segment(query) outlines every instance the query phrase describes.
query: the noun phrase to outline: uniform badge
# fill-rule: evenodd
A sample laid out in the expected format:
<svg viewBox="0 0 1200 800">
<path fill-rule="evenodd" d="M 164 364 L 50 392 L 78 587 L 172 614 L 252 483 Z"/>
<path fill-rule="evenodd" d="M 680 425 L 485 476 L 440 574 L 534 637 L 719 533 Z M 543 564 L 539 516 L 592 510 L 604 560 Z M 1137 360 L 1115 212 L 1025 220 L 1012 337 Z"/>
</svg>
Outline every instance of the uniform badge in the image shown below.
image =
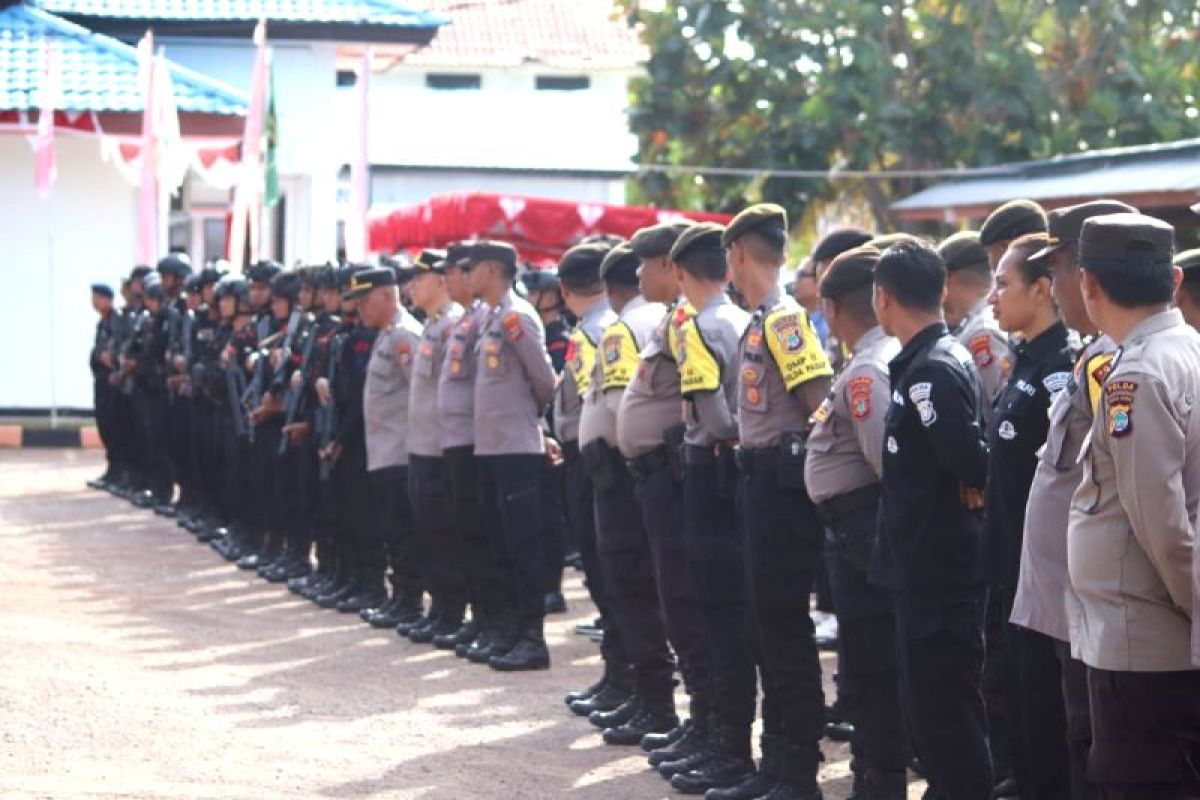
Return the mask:
<svg viewBox="0 0 1200 800">
<path fill-rule="evenodd" d="M 1104 386 L 1106 403 L 1108 410 L 1108 433 L 1116 439 L 1131 434 L 1133 429 L 1132 414 L 1132 409 L 1134 397 L 1138 384 L 1134 381 L 1122 380 L 1116 380 Z"/>
<path fill-rule="evenodd" d="M 1043 386 L 1052 398 L 1065 389 L 1072 379 L 1072 373 L 1065 371 L 1061 371 L 1052 373 L 1044 377 L 1042 381 Z"/>
<path fill-rule="evenodd" d="M 509 312 L 503 319 L 502 323 L 507 336 L 510 341 L 516 342 L 522 339 L 524 335 L 524 331 L 521 324 L 520 314 L 513 312 Z"/>
<path fill-rule="evenodd" d="M 453 359 L 450 361 L 449 368 L 450 374 L 456 376 L 460 374 L 462 370 L 462 361 L 459 359 Z"/>
<path fill-rule="evenodd" d="M 804 346 L 804 341 L 801 331 L 799 321 L 793 314 L 774 320 L 771 324 L 772 329 L 785 351 L 790 354 L 800 353 Z"/>
<path fill-rule="evenodd" d="M 1113 354 L 1106 353 L 1095 356 L 1088 361 L 1087 368 L 1089 397 L 1094 414 L 1097 409 L 1100 397 L 1100 392 L 1112 368 Z"/>
<path fill-rule="evenodd" d="M 401 364 L 406 366 L 410 364 L 412 359 L 412 352 L 410 343 L 406 341 L 400 341 L 395 346 L 395 352 Z"/>
<path fill-rule="evenodd" d="M 499 367 L 499 360 L 498 356 L 492 355 L 488 355 L 486 358 L 486 365 L 488 369 L 495 370 Z"/>
<path fill-rule="evenodd" d="M 814 421 L 818 423 L 824 423 L 830 418 L 833 404 L 832 398 L 826 398 L 813 414 Z"/>
<path fill-rule="evenodd" d="M 998 434 L 1000 438 L 1005 440 L 1010 441 L 1016 438 L 1017 432 L 1013 423 L 1009 420 L 1003 420 L 998 428 Z"/>
<path fill-rule="evenodd" d="M 432 343 L 424 341 L 420 344 L 419 353 L 423 358 L 430 358 L 433 356 L 434 350 Z"/>
<path fill-rule="evenodd" d="M 972 354 L 977 366 L 982 369 L 990 366 L 994 361 L 994 355 L 991 349 L 990 337 L 986 334 L 981 334 L 970 340 L 968 347 Z"/>
<path fill-rule="evenodd" d="M 849 402 L 851 413 L 854 419 L 858 421 L 866 420 L 870 416 L 871 410 L 870 398 L 873 379 L 869 376 L 862 376 L 850 380 L 848 385 L 849 393 Z"/>
<path fill-rule="evenodd" d="M 746 340 L 747 349 L 752 350 L 757 350 L 761 348 L 762 342 L 762 334 L 760 330 L 755 329 L 748 332 Z"/>
<path fill-rule="evenodd" d="M 937 419 L 937 414 L 931 400 L 932 383 L 927 382 L 913 384 L 909 389 L 909 395 L 917 410 L 922 424 L 926 427 L 930 427 Z"/>
<path fill-rule="evenodd" d="M 604 359 L 606 364 L 612 364 L 618 362 L 621 356 L 621 336 L 611 336 L 606 338 L 603 344 L 604 354 Z"/>
<path fill-rule="evenodd" d="M 742 372 L 742 380 L 744 384 L 751 385 L 756 385 L 759 381 L 759 375 L 757 370 L 753 368 L 745 368 Z"/>
<path fill-rule="evenodd" d="M 746 400 L 749 405 L 754 406 L 758 405 L 761 400 L 761 393 L 758 387 L 752 385 L 746 387 Z"/>
</svg>

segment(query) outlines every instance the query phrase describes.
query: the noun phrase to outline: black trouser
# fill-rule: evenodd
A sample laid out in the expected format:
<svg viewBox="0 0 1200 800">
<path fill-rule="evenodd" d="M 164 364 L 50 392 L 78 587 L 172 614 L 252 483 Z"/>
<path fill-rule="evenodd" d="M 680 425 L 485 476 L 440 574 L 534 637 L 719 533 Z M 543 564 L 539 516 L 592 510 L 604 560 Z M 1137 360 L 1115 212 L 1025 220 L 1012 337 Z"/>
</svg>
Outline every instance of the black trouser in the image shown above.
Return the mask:
<svg viewBox="0 0 1200 800">
<path fill-rule="evenodd" d="M 114 439 L 119 456 L 122 470 L 127 473 L 128 482 L 135 488 L 145 488 L 145 473 L 141 450 L 142 429 L 137 413 L 138 401 L 138 392 L 128 393 L 120 389 L 115 389 L 113 399 L 113 417 Z"/>
<path fill-rule="evenodd" d="M 896 630 L 891 595 L 868 582 L 868 568 L 877 528 L 877 499 L 838 517 L 826 516 L 825 559 L 839 625 L 839 694 L 855 727 L 853 746 L 856 771 L 867 775 L 868 786 L 874 773 L 904 773 L 908 760 L 905 725 L 901 704 L 897 668 Z"/>
<path fill-rule="evenodd" d="M 735 730 L 749 729 L 755 717 L 756 665 L 747 631 L 742 543 L 735 499 L 736 485 L 719 477 L 717 461 L 705 459 L 702 449 L 684 446 L 688 454 L 683 481 L 683 517 L 688 563 L 707 644 L 713 678 L 714 707 L 722 721 Z M 768 721 L 768 711 L 764 707 L 764 726 Z M 797 611 L 806 616 L 807 604 Z"/>
<path fill-rule="evenodd" d="M 167 452 L 167 398 L 165 389 L 148 389 L 140 387 L 137 392 L 137 416 L 141 424 L 140 448 L 143 477 L 147 488 L 154 494 L 158 503 L 170 503 L 173 493 L 173 481 L 171 465 Z"/>
<path fill-rule="evenodd" d="M 1092 742 L 1091 716 L 1087 677 L 1087 666 L 1072 657 L 1070 643 L 1061 641 L 1054 641 L 1055 654 L 1058 659 L 1065 716 L 1065 733 L 1068 756 L 1071 791 L 1070 800 L 1093 800 L 1097 795 L 1095 787 L 1087 777 L 1087 764 Z"/>
<path fill-rule="evenodd" d="M 1200 796 L 1200 669 L 1174 672 L 1117 672 L 1088 667 L 1087 674 L 1094 737 L 1087 770 L 1102 797 L 1117 800 L 1192 800 Z"/>
<path fill-rule="evenodd" d="M 378 513 L 371 528 L 376 538 L 371 541 L 371 553 L 364 555 L 363 567 L 371 577 L 371 587 L 375 586 L 375 570 L 381 577 L 390 567 L 390 579 L 394 594 L 407 598 L 420 598 L 425 589 L 427 562 L 424 556 L 418 549 L 422 539 L 416 535 L 414 518 L 409 493 L 409 467 L 405 465 L 394 465 L 369 472 L 372 489 L 377 497 L 375 507 Z"/>
<path fill-rule="evenodd" d="M 1000 587 L 993 587 L 990 591 L 985 621 L 985 656 L 982 687 L 988 719 L 989 739 L 993 761 L 994 777 L 998 781 L 1014 775 L 1014 750 L 1016 746 L 1016 723 L 1011 717 L 1014 706 L 1010 685 L 1015 676 L 1010 673 L 1011 663 L 1005 652 L 1007 641 L 1006 629 L 1011 615 L 1012 593 Z"/>
<path fill-rule="evenodd" d="M 414 522 L 415 549 L 418 553 L 427 554 L 427 573 L 425 581 L 435 602 L 448 614 L 459 617 L 463 612 L 468 599 L 468 581 L 463 568 L 464 558 L 462 538 L 453 530 L 454 516 L 445 460 L 440 457 L 409 455 L 409 491 Z"/>
<path fill-rule="evenodd" d="M 281 420 L 273 418 L 254 427 L 252 450 L 253 455 L 251 481 L 254 505 L 250 538 L 251 546 L 260 552 L 262 556 L 272 557 L 277 554 L 283 543 L 283 533 L 286 523 L 286 516 L 284 510 L 285 468 L 278 457 L 278 447 L 282 424 Z"/>
<path fill-rule="evenodd" d="M 614 623 L 610 597 L 612 590 L 605 578 L 605 572 L 597 548 L 596 510 L 593 486 L 581 459 L 578 441 L 563 442 L 566 513 L 582 561 L 585 585 L 603 623 L 605 634 L 601 643 L 601 654 L 606 664 L 622 669 L 630 662 L 619 627 Z"/>
<path fill-rule="evenodd" d="M 1060 667 L 1052 638 L 1007 622 L 1004 646 L 1007 674 L 1006 697 L 1009 702 L 1010 757 L 1022 800 L 1057 800 L 1070 797 L 1070 776 L 1066 734 L 1066 724 Z"/>
<path fill-rule="evenodd" d="M 243 496 L 247 482 L 244 478 L 245 463 L 241 457 L 246 446 L 243 437 L 237 437 L 229 407 L 213 406 L 212 425 L 211 433 L 213 448 L 214 507 L 217 521 L 221 526 L 245 526 L 245 500 Z"/>
<path fill-rule="evenodd" d="M 214 511 L 219 478 L 214 474 L 219 450 L 214 429 L 212 404 L 196 386 L 193 396 L 187 399 L 191 405 L 188 453 L 188 466 L 196 511 L 204 515 L 211 515 Z"/>
<path fill-rule="evenodd" d="M 443 456 L 454 521 L 449 532 L 460 540 L 457 548 L 462 554 L 462 570 L 466 578 L 468 597 L 475 621 L 489 627 L 499 623 L 508 610 L 506 593 L 507 583 L 500 563 L 493 556 L 491 546 L 483 527 L 479 475 L 481 467 L 471 444 L 444 449 Z"/>
<path fill-rule="evenodd" d="M 898 593 L 893 595 L 897 626 L 897 646 L 901 693 L 910 724 L 914 747 L 927 774 L 933 797 L 946 800 L 990 800 L 993 787 L 992 771 L 987 736 L 987 717 L 980 686 L 984 655 L 983 629 L 987 602 L 985 589 L 979 589 L 955 602 L 936 597 Z"/>
<path fill-rule="evenodd" d="M 317 479 L 315 493 L 314 530 L 315 551 L 319 573 L 345 575 L 345 565 L 341 564 L 341 573 L 338 572 L 345 542 L 347 538 L 345 498 L 336 463 L 325 472 L 325 477 L 321 478 L 321 460 L 317 459 Z M 319 451 L 321 442 L 313 437 L 312 447 Z"/>
<path fill-rule="evenodd" d="M 542 461 L 542 476 L 541 499 L 543 506 L 541 515 L 544 593 L 560 592 L 562 587 L 568 523 L 564 507 L 564 492 L 565 470 L 562 464 L 552 465 L 547 458 Z"/>
<path fill-rule="evenodd" d="M 595 485 L 595 519 L 596 543 L 606 581 L 613 622 L 622 639 L 629 663 L 633 666 L 639 691 L 648 703 L 670 704 L 674 664 L 667 638 L 647 533 L 635 498 L 633 481 L 622 465 L 605 485 Z"/>
<path fill-rule="evenodd" d="M 315 535 L 318 499 L 318 475 L 319 467 L 316 443 L 310 436 L 298 444 L 289 444 L 282 459 L 281 466 L 286 468 L 287 488 L 281 498 L 286 510 L 285 545 L 288 553 L 305 561 L 309 559 Z"/>
<path fill-rule="evenodd" d="M 384 501 L 374 485 L 366 466 L 365 445 L 357 445 L 344 449 L 333 473 L 339 495 L 344 537 L 338 546 L 339 565 L 358 590 L 380 591 L 384 589 L 384 579 L 386 571 L 386 554 L 377 528 L 384 513 Z"/>
<path fill-rule="evenodd" d="M 479 455 L 479 483 L 483 525 L 490 544 L 493 557 L 507 578 L 503 605 L 514 612 L 517 623 L 529 633 L 540 632 L 545 613 L 544 596 L 544 560 L 542 552 L 543 533 L 541 523 L 542 454 Z"/>
<path fill-rule="evenodd" d="M 116 425 L 116 389 L 109 383 L 106 374 L 93 379 L 93 396 L 94 414 L 98 435 L 104 447 L 107 466 L 105 477 L 111 477 L 114 470 L 120 463 L 118 436 Z"/>
<path fill-rule="evenodd" d="M 821 557 L 824 534 L 813 505 L 802 485 L 782 487 L 776 470 L 775 448 L 743 450 L 741 481 L 742 532 L 744 537 L 747 596 L 754 646 L 762 661 L 764 706 L 769 706 L 779 722 L 779 737 L 790 744 L 803 769 L 810 770 L 814 779 L 819 760 L 819 742 L 823 734 L 824 706 L 819 658 L 813 635 L 813 623 L 807 611 L 815 570 Z"/>
<path fill-rule="evenodd" d="M 179 395 L 172 390 L 168 390 L 167 401 L 167 454 L 171 464 L 173 481 L 180 486 L 180 503 L 185 500 L 190 504 L 193 500 L 193 474 L 190 449 L 191 441 L 192 419 L 190 398 Z"/>
</svg>

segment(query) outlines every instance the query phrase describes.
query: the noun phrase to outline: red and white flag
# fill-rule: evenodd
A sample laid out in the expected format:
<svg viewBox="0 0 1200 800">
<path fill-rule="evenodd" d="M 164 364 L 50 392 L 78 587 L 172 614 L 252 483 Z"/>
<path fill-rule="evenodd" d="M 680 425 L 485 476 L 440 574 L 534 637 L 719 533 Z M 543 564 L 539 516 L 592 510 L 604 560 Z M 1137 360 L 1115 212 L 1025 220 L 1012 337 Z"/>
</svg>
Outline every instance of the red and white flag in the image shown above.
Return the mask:
<svg viewBox="0 0 1200 800">
<path fill-rule="evenodd" d="M 35 154 L 35 190 L 44 198 L 48 196 L 57 175 L 54 144 L 54 123 L 55 111 L 59 102 L 60 82 L 57 47 L 53 41 L 48 39 L 44 51 L 44 66 L 42 88 L 41 105 L 36 133 L 32 140 Z"/>
</svg>

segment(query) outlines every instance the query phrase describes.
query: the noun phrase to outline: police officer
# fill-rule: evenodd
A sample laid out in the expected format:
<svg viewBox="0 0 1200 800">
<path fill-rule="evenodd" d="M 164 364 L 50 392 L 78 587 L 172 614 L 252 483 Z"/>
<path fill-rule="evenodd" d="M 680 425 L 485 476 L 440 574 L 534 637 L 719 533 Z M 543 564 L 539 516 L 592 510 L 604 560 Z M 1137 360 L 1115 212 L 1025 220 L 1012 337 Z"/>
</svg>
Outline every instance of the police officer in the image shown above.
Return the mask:
<svg viewBox="0 0 1200 800">
<path fill-rule="evenodd" d="M 1182 278 L 1175 292 L 1175 304 L 1183 315 L 1186 322 L 1194 328 L 1200 331 L 1200 249 L 1184 251 L 1176 257 L 1175 262 L 1182 272 Z"/>
<path fill-rule="evenodd" d="M 804 467 L 808 421 L 829 391 L 833 372 L 817 332 L 804 308 L 780 290 L 780 270 L 786 257 L 787 219 L 785 210 L 775 204 L 758 204 L 741 211 L 731 222 L 721 238 L 733 281 L 754 312 L 741 339 L 737 389 L 741 519 L 751 636 L 762 663 L 764 707 L 770 709 L 771 729 L 763 733 L 777 763 L 741 787 L 734 797 L 764 797 L 772 800 L 819 797 L 816 781 L 824 707 L 820 671 L 811 618 L 795 611 L 806 607 L 822 550 L 823 532 L 813 504 L 805 490 Z M 777 535 L 782 528 L 793 532 L 784 538 Z M 718 798 L 734 793 L 713 792 Z"/>
<path fill-rule="evenodd" d="M 507 616 L 489 654 L 489 666 L 501 671 L 549 668 L 549 654 L 543 634 L 545 581 L 541 521 L 542 462 L 546 455 L 540 419 L 553 397 L 556 379 L 546 350 L 541 322 L 533 308 L 513 292 L 517 254 L 510 244 L 483 240 L 472 245 L 469 258 L 471 287 L 490 308 L 481 329 L 476 355 L 475 412 L 475 453 L 480 465 L 479 479 L 484 523 L 495 557 L 508 573 Z"/>
<path fill-rule="evenodd" d="M 189 450 L 190 402 L 188 395 L 188 352 L 194 318 L 192 308 L 183 293 L 193 274 L 189 257 L 184 253 L 170 253 L 158 262 L 157 268 L 168 302 L 163 323 L 166 329 L 166 379 L 167 384 L 166 451 L 171 464 L 172 482 L 179 484 L 179 498 L 174 502 L 156 507 L 155 512 L 162 516 L 175 517 L 178 510 L 190 511 L 194 501 L 191 479 L 191 458 Z"/>
<path fill-rule="evenodd" d="M 140 425 L 139 436 L 143 483 L 147 488 L 134 497 L 134 505 L 143 508 L 166 507 L 173 499 L 174 483 L 167 451 L 167 406 L 166 361 L 167 339 L 166 318 L 170 301 L 158 272 L 150 272 L 142 280 L 145 312 L 139 316 L 126 352 L 129 361 L 132 365 L 135 384 L 135 418 Z"/>
<path fill-rule="evenodd" d="M 999 326 L 1011 335 L 1022 335 L 1014 348 L 1015 363 L 1007 385 L 998 398 L 989 432 L 989 467 L 985 497 L 988 562 L 992 567 L 990 603 L 1004 621 L 1010 618 L 1018 576 L 1025 511 L 1037 461 L 1037 452 L 1045 443 L 1049 425 L 1048 411 L 1054 397 L 1067 386 L 1073 360 L 1066 327 L 1059 321 L 1052 297 L 1052 276 L 1046 260 L 1031 258 L 1050 243 L 1046 234 L 1027 234 L 1014 241 L 998 264 L 995 289 L 990 297 Z M 1003 624 L 1003 689 L 1009 753 L 1017 788 L 1023 798 L 1060 798 L 1069 795 L 1069 776 L 1058 661 L 1050 640 L 1010 624 Z"/>
<path fill-rule="evenodd" d="M 690 769 L 671 775 L 672 787 L 692 794 L 735 785 L 754 774 L 750 738 L 755 706 L 755 662 L 744 624 L 745 601 L 739 521 L 736 511 L 737 468 L 732 445 L 739 433 L 736 421 L 739 343 L 751 316 L 733 304 L 726 292 L 727 267 L 722 241 L 725 228 L 713 223 L 699 223 L 682 232 L 670 252 L 685 297 L 696 315 L 682 324 L 679 369 L 686 427 L 684 442 L 684 527 L 694 584 L 705 589 L 698 598 L 713 661 L 717 709 L 710 739 L 709 756 Z"/>
<path fill-rule="evenodd" d="M 898 666 L 916 752 L 926 770 L 932 793 L 957 800 L 988 800 L 993 788 L 980 676 L 984 657 L 983 628 L 987 588 L 980 572 L 982 531 L 981 494 L 986 480 L 987 450 L 984 438 L 981 380 L 970 353 L 948 333 L 941 307 L 947 269 L 935 250 L 919 242 L 903 242 L 884 250 L 875 268 L 874 310 L 885 332 L 901 340 L 903 350 L 888 364 L 892 398 L 886 417 L 879 537 L 870 568 L 870 579 L 891 591 L 897 622 Z"/>
<path fill-rule="evenodd" d="M 114 365 L 107 380 L 113 389 L 111 408 L 111 448 L 119 469 L 114 479 L 107 484 L 110 494 L 128 500 L 140 483 L 140 469 L 137 432 L 132 405 L 132 378 L 125 354 L 141 309 L 140 280 L 135 281 L 132 275 L 121 281 L 122 306 L 114 318 L 113 336 L 107 350 Z"/>
<path fill-rule="evenodd" d="M 889 594 L 868 581 L 869 560 L 875 544 L 881 481 L 885 416 L 891 400 L 887 365 L 900 351 L 899 343 L 880 328 L 871 302 L 874 266 L 881 252 L 870 246 L 851 249 L 836 257 L 824 275 L 819 288 L 832 331 L 850 350 L 852 356 L 814 416 L 814 428 L 808 441 L 804 480 L 826 530 L 826 560 L 839 621 L 839 691 L 854 730 L 852 742 L 855 797 L 889 800 L 906 797 L 906 752 L 897 673 L 894 617 Z"/>
<path fill-rule="evenodd" d="M 1046 446 L 1042 449 L 1030 491 L 1025 517 L 1019 578 L 1010 622 L 1052 639 L 1061 675 L 1061 697 L 1069 766 L 1070 798 L 1084 800 L 1095 796 L 1095 789 L 1086 781 L 1085 768 L 1092 738 L 1085 666 L 1070 655 L 1070 635 L 1064 599 L 1068 591 L 1066 536 L 1071 497 L 1081 481 L 1082 467 L 1078 457 L 1091 422 L 1101 386 L 1117 345 L 1100 333 L 1087 313 L 1080 287 L 1080 273 L 1076 261 L 1078 237 L 1083 223 L 1089 217 L 1135 209 L 1117 201 L 1099 200 L 1049 212 L 1048 217 L 1050 244 L 1031 258 L 1047 260 L 1052 277 L 1052 293 L 1066 326 L 1081 335 L 1083 346 L 1066 386 L 1051 404 Z M 1038 698 L 1047 728 L 1054 728 L 1055 711 L 1052 699 Z"/>
<path fill-rule="evenodd" d="M 1193 663 L 1194 583 L 1192 551 L 1200 505 L 1200 412 L 1194 400 L 1200 396 L 1200 337 L 1169 304 L 1179 271 L 1171 263 L 1174 229 L 1166 223 L 1141 215 L 1124 213 L 1091 217 L 1083 223 L 1078 248 L 1084 301 L 1090 317 L 1119 347 L 1101 390 L 1095 417 L 1082 453 L 1083 479 L 1074 494 L 1068 532 L 1068 573 L 1078 601 L 1069 607 L 1073 651 L 1087 664 L 1093 735 L 1088 771 L 1103 797 L 1190 797 L 1200 794 L 1200 778 L 1194 766 L 1200 761 L 1200 672 Z"/>
<path fill-rule="evenodd" d="M 1047 215 L 1040 205 L 1033 201 L 1025 199 L 1017 199 L 1003 204 L 992 212 L 985 220 L 979 231 L 979 242 L 986 250 L 987 259 L 991 270 L 995 271 L 1008 246 L 1019 237 L 1034 233 L 1045 233 L 1048 228 Z"/>
<path fill-rule="evenodd" d="M 188 435 L 189 468 L 194 498 L 194 507 L 190 515 L 181 514 L 179 524 L 195 534 L 206 533 L 212 526 L 220 483 L 219 452 L 219 438 L 213 434 L 213 406 L 202 385 L 202 375 L 197 371 L 204 351 L 214 358 L 213 347 L 220 324 L 220 313 L 215 295 L 215 286 L 224 274 L 217 266 L 209 265 L 194 275 L 194 294 L 197 300 L 193 313 L 190 339 L 186 348 L 188 400 L 191 406 L 190 415 L 191 426 Z M 189 305 L 193 296 L 189 293 Z"/>
<path fill-rule="evenodd" d="M 116 333 L 117 317 L 113 304 L 114 293 L 110 285 L 100 283 L 91 284 L 91 300 L 93 309 L 99 315 L 89 360 L 89 364 L 93 377 L 93 405 L 98 433 L 105 448 L 106 468 L 101 476 L 86 483 L 89 487 L 95 489 L 106 489 L 117 477 L 118 466 L 115 458 L 117 445 L 113 411 L 115 390 L 109 379 L 116 365 L 111 348 Z"/>
</svg>

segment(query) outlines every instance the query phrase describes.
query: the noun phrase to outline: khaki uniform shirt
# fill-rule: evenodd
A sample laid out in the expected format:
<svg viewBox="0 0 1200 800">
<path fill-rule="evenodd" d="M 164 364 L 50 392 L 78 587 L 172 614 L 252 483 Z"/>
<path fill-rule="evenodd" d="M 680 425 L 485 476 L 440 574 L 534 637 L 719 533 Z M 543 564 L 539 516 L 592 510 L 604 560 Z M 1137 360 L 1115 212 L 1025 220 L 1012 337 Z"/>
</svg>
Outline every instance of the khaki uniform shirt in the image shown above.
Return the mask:
<svg viewBox="0 0 1200 800">
<path fill-rule="evenodd" d="M 569 336 L 565 366 L 555 394 L 554 421 L 555 432 L 559 441 L 566 442 L 579 440 L 579 427 L 585 396 L 590 391 L 597 352 L 603 331 L 618 318 L 609 305 L 607 298 L 603 298 L 583 315 Z"/>
<path fill-rule="evenodd" d="M 556 377 L 545 344 L 543 326 L 537 313 L 530 304 L 509 290 L 494 307 L 490 308 L 484 321 L 476 348 L 475 413 L 475 454 L 480 455 L 519 454 L 539 454 L 545 451 L 541 417 L 553 399 Z"/>
<path fill-rule="evenodd" d="M 368 471 L 408 464 L 407 438 L 410 389 L 414 361 L 421 341 L 421 325 L 406 311 L 401 309 L 393 319 L 391 325 L 377 336 L 369 359 L 363 398 L 364 427 Z"/>
<path fill-rule="evenodd" d="M 1083 348 L 1068 383 L 1050 404 L 1047 442 L 1041 449 L 1026 509 L 1019 578 L 1010 621 L 1063 642 L 1070 641 L 1066 607 L 1070 584 L 1067 572 L 1067 532 L 1072 496 L 1081 483 L 1083 468 L 1078 456 L 1091 425 L 1102 387 L 1117 346 L 1109 337 L 1101 336 Z"/>
<path fill-rule="evenodd" d="M 1134 328 L 1122 343 L 1105 383 L 1090 433 L 1082 451 L 1083 479 L 1073 498 L 1068 534 L 1068 571 L 1078 599 L 1070 614 L 1072 653 L 1091 667 L 1117 671 L 1178 671 L 1192 668 L 1193 550 L 1200 496 L 1200 335 L 1186 325 L 1178 309 L 1152 315 Z"/>
<path fill-rule="evenodd" d="M 664 443 L 664 434 L 669 428 L 682 422 L 678 356 L 681 326 L 690 318 L 693 312 L 685 302 L 680 300 L 667 309 L 653 330 L 647 343 L 640 352 L 636 371 L 622 396 L 617 421 L 618 446 L 625 458 L 630 459 L 644 455 Z"/>
<path fill-rule="evenodd" d="M 454 325 L 447 340 L 443 362 L 438 379 L 437 409 L 440 416 L 441 444 L 443 450 L 451 448 L 473 445 L 475 441 L 474 426 L 474 391 L 476 368 L 475 350 L 483 320 L 487 315 L 487 305 L 478 303 L 463 314 Z"/>
<path fill-rule="evenodd" d="M 814 427 L 807 443 L 808 452 L 805 467 L 805 481 L 810 497 L 818 504 L 837 496 L 881 481 L 885 420 L 891 399 L 888 364 L 900 352 L 900 343 L 877 326 L 864 334 L 854 346 L 851 359 L 838 377 L 829 395 L 814 415 Z"/>
<path fill-rule="evenodd" d="M 750 321 L 750 315 L 733 303 L 725 293 L 721 292 L 715 296 L 690 320 L 681 326 L 679 365 L 686 426 L 685 440 L 687 444 L 706 447 L 735 438 L 738 433 L 734 410 L 737 406 L 739 343 Z"/>
<path fill-rule="evenodd" d="M 805 309 L 776 287 L 767 296 L 750 320 L 740 341 L 738 383 L 738 423 L 741 445 L 748 448 L 762 448 L 776 446 L 785 433 L 801 433 L 807 430 L 809 419 L 828 389 L 833 370 Z"/>
<path fill-rule="evenodd" d="M 665 311 L 661 304 L 649 303 L 639 295 L 628 302 L 621 312 L 602 332 L 600 348 L 595 355 L 584 401 L 579 437 L 581 447 L 601 438 L 612 447 L 617 447 L 617 420 L 623 394 L 637 372 L 640 347 L 649 340 Z"/>
<path fill-rule="evenodd" d="M 990 429 L 992 407 L 1007 384 L 1013 361 L 1007 337 L 996 322 L 992 308 L 984 298 L 966 316 L 955 331 L 955 336 L 971 353 L 983 381 L 984 393 L 982 400 L 985 417 Z"/>
<path fill-rule="evenodd" d="M 408 447 L 410 454 L 434 457 L 442 455 L 441 415 L 438 406 L 439 380 L 450 334 L 463 315 L 463 309 L 455 303 L 449 303 L 427 320 L 416 355 L 410 391 Z"/>
</svg>

